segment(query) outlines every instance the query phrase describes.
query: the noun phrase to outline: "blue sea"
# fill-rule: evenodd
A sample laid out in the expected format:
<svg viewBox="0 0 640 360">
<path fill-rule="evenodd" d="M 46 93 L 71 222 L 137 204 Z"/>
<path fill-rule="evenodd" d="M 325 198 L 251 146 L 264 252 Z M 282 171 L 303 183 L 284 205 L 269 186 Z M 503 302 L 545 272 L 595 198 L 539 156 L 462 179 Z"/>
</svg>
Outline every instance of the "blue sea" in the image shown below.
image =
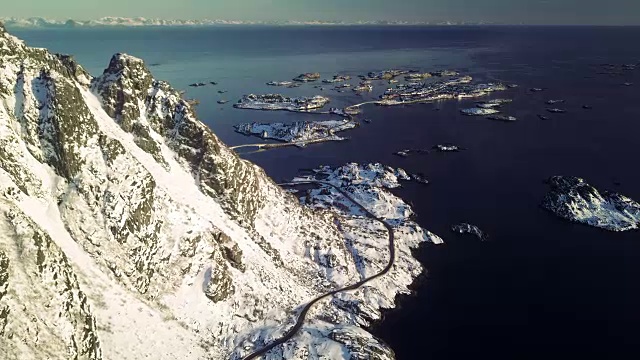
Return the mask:
<svg viewBox="0 0 640 360">
<path fill-rule="evenodd" d="M 455 69 L 482 81 L 502 81 L 520 86 L 494 96 L 514 99 L 504 110 L 519 119 L 512 124 L 459 115 L 460 108 L 473 106 L 473 100 L 451 101 L 401 107 L 364 107 L 364 115 L 373 121 L 347 133 L 349 141 L 317 144 L 304 149 L 284 148 L 241 155 L 263 167 L 276 181 L 291 178 L 299 169 L 350 162 L 380 162 L 426 175 L 431 185 L 409 183 L 395 192 L 412 204 L 420 224 L 443 237 L 446 245 L 421 247 L 415 254 L 428 270 L 413 286 L 414 295 L 398 297 L 398 308 L 385 313 L 384 320 L 375 324 L 371 330 L 394 348 L 398 359 L 466 359 L 470 357 L 516 359 L 569 357 L 640 358 L 640 232 L 613 233 L 561 220 L 538 207 L 547 189 L 544 180 L 553 175 L 576 175 L 603 190 L 613 190 L 640 201 L 640 70 L 604 75 L 601 63 L 632 64 L 640 63 L 640 27 L 509 27 L 505 26 L 465 27 L 307 27 L 225 26 L 204 28 L 83 29 L 13 30 L 30 45 L 46 47 L 55 52 L 70 53 L 95 76 L 101 73 L 114 53 L 125 52 L 145 59 L 156 78 L 167 80 L 175 87 L 186 90 L 186 96 L 200 100 L 197 113 L 227 145 L 235 145 L 257 141 L 233 132 L 232 126 L 240 122 L 284 122 L 325 118 L 317 115 L 239 110 L 230 106 L 244 94 L 278 91 L 290 95 L 328 94 L 336 108 L 374 98 L 388 85 L 378 85 L 374 93 L 360 97 L 350 92 L 321 91 L 308 84 L 294 89 L 266 87 L 265 82 L 289 80 L 302 72 L 320 72 L 324 79 L 338 72 L 354 76 L 391 68 L 432 70 Z M 435 153 L 404 158 L 392 155 L 403 148 L 422 148 L 449 142 L 467 149 L 458 153 Z M 449 226 L 463 221 L 477 225 L 489 235 L 487 243 L 452 233 Z M 545 113 L 548 99 L 565 99 L 566 114 Z M 216 81 L 219 85 L 191 88 L 188 83 Z M 231 101 L 223 106 L 215 103 L 222 98 Z M 527 91 L 532 87 L 546 88 L 541 92 Z M 549 116 L 549 120 L 538 119 L 537 114 Z"/>
</svg>

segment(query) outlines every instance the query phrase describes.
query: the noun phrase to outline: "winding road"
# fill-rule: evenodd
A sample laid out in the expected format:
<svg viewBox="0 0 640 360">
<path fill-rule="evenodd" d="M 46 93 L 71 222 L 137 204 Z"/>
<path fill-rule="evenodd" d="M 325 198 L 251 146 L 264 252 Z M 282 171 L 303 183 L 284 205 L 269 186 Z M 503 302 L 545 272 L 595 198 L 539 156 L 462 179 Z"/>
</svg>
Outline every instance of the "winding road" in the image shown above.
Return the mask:
<svg viewBox="0 0 640 360">
<path fill-rule="evenodd" d="M 306 180 L 280 184 L 277 184 L 281 186 L 294 186 L 306 184 L 317 184 L 329 186 L 333 188 L 349 200 L 370 217 L 382 223 L 388 232 L 389 242 L 389 250 L 390 256 L 388 264 L 380 272 L 351 285 L 338 289 L 332 291 L 319 296 L 312 300 L 303 307 L 294 326 L 287 331 L 282 337 L 261 349 L 254 352 L 244 357 L 243 360 L 251 360 L 267 353 L 267 352 L 293 338 L 301 328 L 308 312 L 316 303 L 328 297 L 338 293 L 357 289 L 368 282 L 384 275 L 389 272 L 393 265 L 395 260 L 395 256 L 394 233 L 392 227 L 382 219 L 377 217 L 367 209 L 355 200 L 346 192 L 337 186 L 327 182 Z"/>
<path fill-rule="evenodd" d="M 245 144 L 232 146 L 228 148 L 234 150 L 241 148 L 255 147 L 261 149 L 265 149 L 282 147 L 304 145 L 329 141 L 337 141 L 332 137 L 325 137 L 317 139 L 309 140 L 303 140 L 294 142 L 276 143 L 263 143 Z"/>
</svg>

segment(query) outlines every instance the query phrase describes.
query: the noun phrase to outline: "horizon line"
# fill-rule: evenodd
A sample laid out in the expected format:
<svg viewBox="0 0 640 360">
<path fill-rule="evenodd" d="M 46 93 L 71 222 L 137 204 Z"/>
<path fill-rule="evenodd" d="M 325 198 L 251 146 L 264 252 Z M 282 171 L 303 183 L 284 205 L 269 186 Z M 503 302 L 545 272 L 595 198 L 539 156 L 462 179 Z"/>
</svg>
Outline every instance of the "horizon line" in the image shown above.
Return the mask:
<svg viewBox="0 0 640 360">
<path fill-rule="evenodd" d="M 472 25 L 495 26 L 589 26 L 612 27 L 631 27 L 640 26 L 640 23 L 634 24 L 580 23 L 533 23 L 517 22 L 511 23 L 488 21 L 453 21 L 449 20 L 431 21 L 386 20 L 355 20 L 351 21 L 341 20 L 256 20 L 202 19 L 174 19 L 160 18 L 107 16 L 85 20 L 69 18 L 61 20 L 35 16 L 33 17 L 0 17 L 0 22 L 9 27 L 18 28 L 75 27 L 181 27 L 200 27 L 222 25 L 320 25 L 340 25 L 344 26 L 371 25 L 406 26 L 416 25 L 431 26 L 459 26 Z"/>
</svg>

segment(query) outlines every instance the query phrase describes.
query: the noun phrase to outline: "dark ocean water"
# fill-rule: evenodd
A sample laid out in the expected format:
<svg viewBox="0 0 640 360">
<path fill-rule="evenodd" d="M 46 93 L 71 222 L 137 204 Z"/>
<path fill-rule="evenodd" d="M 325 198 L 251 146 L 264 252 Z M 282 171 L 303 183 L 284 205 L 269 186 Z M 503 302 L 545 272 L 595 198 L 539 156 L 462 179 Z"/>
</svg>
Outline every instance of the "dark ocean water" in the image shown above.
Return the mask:
<svg viewBox="0 0 640 360">
<path fill-rule="evenodd" d="M 113 53 L 126 52 L 144 58 L 157 78 L 164 79 L 201 101 L 197 113 L 230 146 L 256 140 L 233 133 L 232 124 L 250 121 L 289 121 L 320 118 L 310 115 L 232 109 L 231 104 L 243 94 L 273 91 L 303 95 L 320 93 L 309 84 L 297 89 L 268 88 L 264 83 L 271 80 L 287 80 L 305 71 L 320 71 L 325 78 L 339 72 L 355 75 L 387 68 L 414 68 L 426 71 L 454 68 L 482 80 L 498 80 L 519 84 L 519 88 L 495 95 L 515 99 L 504 110 L 520 120 L 510 124 L 459 115 L 459 109 L 473 103 L 466 100 L 393 108 L 365 107 L 365 116 L 373 120 L 348 134 L 350 141 L 313 145 L 304 150 L 288 148 L 243 155 L 263 167 L 276 181 L 292 177 L 301 168 L 357 162 L 379 162 L 426 174 L 432 185 L 407 184 L 395 192 L 413 204 L 419 224 L 445 238 L 445 246 L 424 246 L 415 253 L 427 269 L 427 275 L 414 285 L 415 295 L 399 298 L 399 308 L 388 312 L 372 330 L 395 349 L 398 359 L 432 359 L 570 357 L 640 358 L 640 232 L 613 233 L 562 221 L 538 207 L 547 189 L 543 179 L 558 174 L 581 176 L 602 190 L 610 189 L 640 200 L 640 69 L 615 76 L 600 74 L 600 63 L 640 63 L 640 27 L 223 27 L 204 29 L 176 29 L 13 31 L 31 45 L 47 47 L 56 52 L 72 53 L 92 74 L 99 74 Z M 463 152 L 399 158 L 391 154 L 403 148 L 426 147 L 450 141 L 469 149 Z M 448 227 L 463 220 L 477 225 L 490 235 L 490 241 L 483 243 L 451 233 Z M 324 90 L 332 99 L 332 107 L 363 101 L 361 96 Z M 547 99 L 566 99 L 567 114 L 545 114 Z M 186 85 L 199 81 L 217 81 L 221 84 L 194 89 Z M 535 94 L 526 90 L 531 86 L 548 88 Z M 214 104 L 220 98 L 231 100 L 227 105 Z M 535 114 L 549 115 L 550 121 L 539 120 Z M 581 109 L 584 103 L 593 106 L 592 110 Z M 388 85 L 378 84 L 377 91 Z"/>
</svg>

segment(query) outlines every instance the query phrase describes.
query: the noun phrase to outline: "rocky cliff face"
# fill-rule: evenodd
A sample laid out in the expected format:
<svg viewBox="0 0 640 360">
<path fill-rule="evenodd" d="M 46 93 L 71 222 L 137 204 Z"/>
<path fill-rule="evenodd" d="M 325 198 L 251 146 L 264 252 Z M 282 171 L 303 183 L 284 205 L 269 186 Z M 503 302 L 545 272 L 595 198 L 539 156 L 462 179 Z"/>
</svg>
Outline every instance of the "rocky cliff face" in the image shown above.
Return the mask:
<svg viewBox="0 0 640 360">
<path fill-rule="evenodd" d="M 102 352 L 97 329 L 96 321 L 86 295 L 80 288 L 77 278 L 66 256 L 52 240 L 48 234 L 18 209 L 7 205 L 3 198 L 0 228 L 3 248 L 0 252 L 0 344 L 3 349 L 3 357 L 11 359 L 26 358 L 46 358 L 52 354 L 71 359 L 102 359 Z M 38 301 L 27 301 L 33 299 Z"/>
<path fill-rule="evenodd" d="M 288 312 L 321 292 L 352 283 L 382 266 L 384 253 L 367 252 L 370 247 L 385 247 L 386 237 L 379 229 L 360 229 L 366 221 L 327 207 L 304 206 L 296 197 L 276 186 L 259 167 L 241 159 L 197 119 L 189 104 L 168 83 L 154 79 L 142 60 L 125 54 L 115 54 L 102 75 L 94 78 L 70 57 L 29 47 L 0 27 L 0 344 L 12 358 L 30 358 L 125 359 L 150 358 L 219 359 L 242 355 L 281 333 L 289 318 Z M 320 357 L 329 350 L 346 358 L 375 352 L 381 360 L 392 358 L 392 351 L 358 327 L 379 316 L 379 308 L 393 306 L 393 299 L 422 269 L 407 250 L 430 237 L 412 228 L 406 232 L 398 266 L 376 289 L 372 287 L 348 296 L 344 295 L 314 310 L 306 335 L 293 342 L 294 353 L 282 350 L 273 355 L 280 358 L 306 358 L 310 351 Z M 385 202 L 396 198 L 384 195 Z"/>
</svg>

